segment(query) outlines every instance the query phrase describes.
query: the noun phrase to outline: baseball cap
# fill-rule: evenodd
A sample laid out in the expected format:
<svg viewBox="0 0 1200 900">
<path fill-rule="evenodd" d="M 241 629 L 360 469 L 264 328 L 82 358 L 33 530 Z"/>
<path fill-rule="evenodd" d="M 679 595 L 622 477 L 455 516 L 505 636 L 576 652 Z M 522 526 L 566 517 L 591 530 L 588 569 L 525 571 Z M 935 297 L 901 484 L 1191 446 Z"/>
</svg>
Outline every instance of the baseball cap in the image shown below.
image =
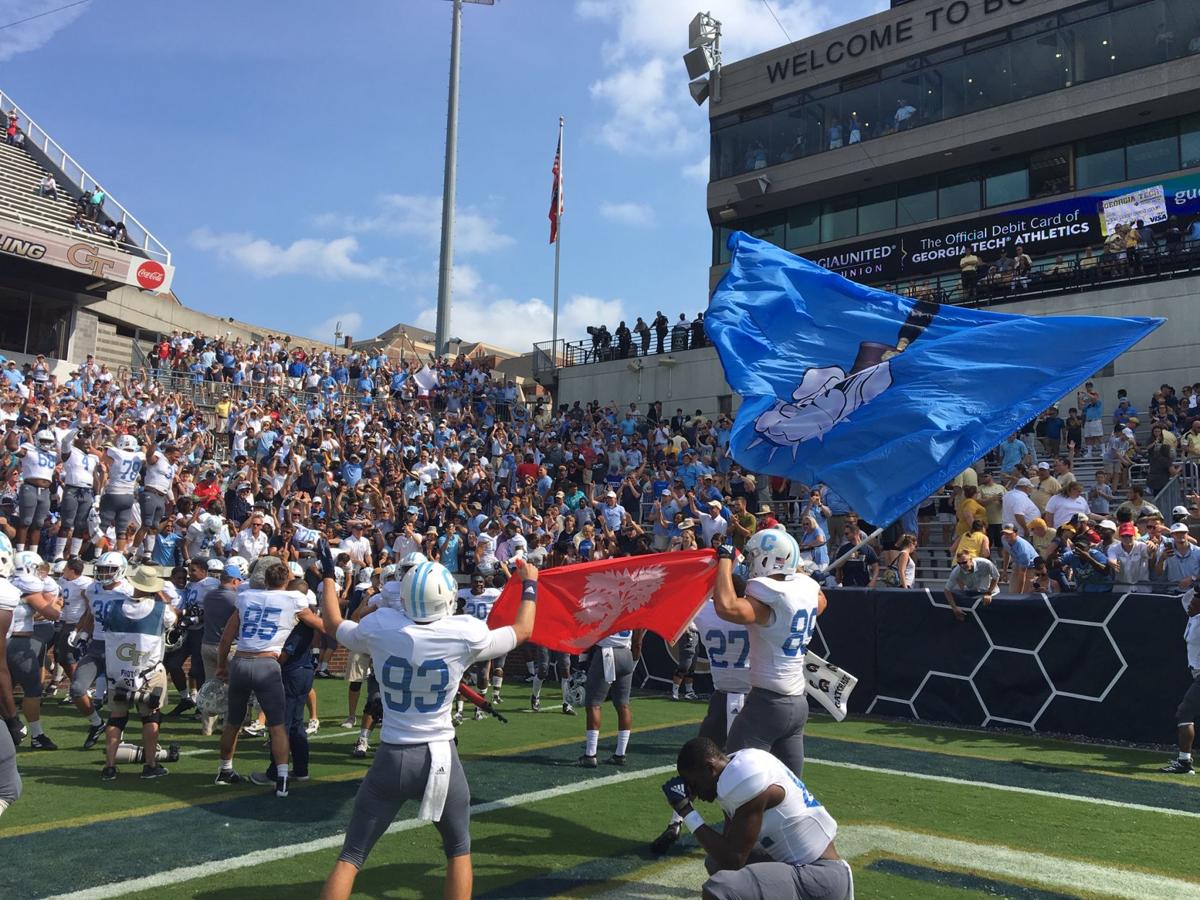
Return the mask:
<svg viewBox="0 0 1200 900">
<path fill-rule="evenodd" d="M 1007 523 L 1002 526 L 1002 533 L 1010 533 L 1014 534 L 1018 533 L 1015 524 L 1011 523 Z"/>
<path fill-rule="evenodd" d="M 721 501 L 715 499 L 708 501 L 707 506 L 712 507 L 721 508 L 722 504 Z"/>
<path fill-rule="evenodd" d="M 1105 519 L 1098 523 L 1097 528 L 1116 531 L 1117 527 L 1116 523 L 1109 519 Z"/>
<path fill-rule="evenodd" d="M 222 570 L 222 574 L 227 577 L 242 579 L 242 574 L 240 568 L 234 564 L 227 564 Z"/>
<path fill-rule="evenodd" d="M 1137 532 L 1136 526 L 1131 523 L 1124 523 L 1118 527 L 1118 534 L 1121 536 L 1136 536 Z"/>
<path fill-rule="evenodd" d="M 1032 482 L 1029 478 L 1021 477 L 1016 483 L 1015 487 L 1034 487 Z"/>
<path fill-rule="evenodd" d="M 1039 470 L 1043 470 L 1050 471 L 1050 465 L 1047 461 L 1043 461 L 1038 463 L 1037 467 Z"/>
<path fill-rule="evenodd" d="M 1189 534 L 1189 529 L 1187 525 L 1183 523 L 1175 523 L 1170 528 L 1170 533 L 1174 534 L 1176 533 Z"/>
<path fill-rule="evenodd" d="M 615 499 L 617 497 L 616 493 L 610 490 L 605 494 L 605 498 L 611 498 Z"/>
<path fill-rule="evenodd" d="M 660 496 L 670 496 L 671 494 L 670 490 L 665 489 L 663 491 L 662 489 Z"/>
<path fill-rule="evenodd" d="M 1178 505 L 1180 506 L 1175 506 L 1172 510 L 1172 516 L 1187 516 L 1190 514 L 1188 508 L 1182 505 Z"/>
</svg>

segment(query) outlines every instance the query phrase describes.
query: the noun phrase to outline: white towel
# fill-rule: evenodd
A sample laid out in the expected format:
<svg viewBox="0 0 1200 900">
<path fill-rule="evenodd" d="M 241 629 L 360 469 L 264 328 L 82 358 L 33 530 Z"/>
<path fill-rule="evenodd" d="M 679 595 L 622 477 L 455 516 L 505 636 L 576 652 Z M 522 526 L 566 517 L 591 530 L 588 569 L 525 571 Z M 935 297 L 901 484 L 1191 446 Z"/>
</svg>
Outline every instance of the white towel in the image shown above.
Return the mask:
<svg viewBox="0 0 1200 900">
<path fill-rule="evenodd" d="M 439 822 L 441 817 L 448 792 L 452 761 L 451 746 L 449 741 L 437 741 L 428 743 L 430 755 L 430 769 L 424 793 L 417 817 L 424 821 Z"/>
<path fill-rule="evenodd" d="M 616 680 L 615 663 L 613 648 L 609 647 L 601 647 L 602 655 L 602 663 L 604 679 L 606 683 L 611 684 Z"/>
<path fill-rule="evenodd" d="M 726 695 L 726 716 L 727 734 L 733 723 L 735 718 L 741 711 L 744 705 L 745 699 L 745 695 L 741 693 L 730 693 Z"/>
<path fill-rule="evenodd" d="M 827 662 L 809 650 L 805 656 L 806 682 L 806 694 L 816 700 L 839 722 L 846 718 L 848 699 L 858 681 L 856 677 Z"/>
</svg>

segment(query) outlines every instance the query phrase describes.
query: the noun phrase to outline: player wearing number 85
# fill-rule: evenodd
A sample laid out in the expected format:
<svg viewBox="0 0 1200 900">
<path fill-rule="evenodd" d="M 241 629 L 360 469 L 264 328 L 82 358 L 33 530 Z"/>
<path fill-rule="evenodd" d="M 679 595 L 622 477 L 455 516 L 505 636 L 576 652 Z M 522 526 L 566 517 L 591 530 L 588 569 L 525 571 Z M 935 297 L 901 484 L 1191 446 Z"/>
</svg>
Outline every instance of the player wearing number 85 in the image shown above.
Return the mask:
<svg viewBox="0 0 1200 900">
<path fill-rule="evenodd" d="M 748 580 L 744 596 L 738 597 L 732 578 L 733 548 L 721 546 L 713 598 L 716 614 L 725 621 L 749 626 L 751 688 L 742 710 L 730 727 L 726 745 L 727 753 L 751 747 L 770 752 L 799 777 L 804 761 L 803 732 L 808 716 L 804 656 L 818 616 L 826 607 L 826 598 L 814 580 L 796 570 L 800 559 L 798 543 L 782 528 L 761 530 L 748 540 L 745 549 Z"/>
<path fill-rule="evenodd" d="M 270 736 L 272 760 L 276 770 L 276 796 L 286 797 L 288 793 L 289 765 L 288 761 L 290 749 L 285 721 L 286 698 L 279 658 L 284 645 L 299 620 L 320 632 L 324 632 L 323 620 L 311 609 L 306 594 L 283 589 L 290 579 L 288 567 L 278 562 L 265 570 L 266 590 L 248 590 L 238 594 L 235 609 L 228 619 L 219 645 L 216 677 L 229 682 L 228 707 L 220 742 L 221 761 L 216 784 L 236 784 L 244 780 L 233 770 L 233 758 L 239 731 L 243 723 L 251 693 L 256 696 L 265 716 Z M 236 640 L 237 650 L 231 661 L 228 656 Z"/>
<path fill-rule="evenodd" d="M 327 630 L 352 652 L 369 652 L 381 687 L 383 714 L 381 742 L 371 767 L 358 792 L 342 850 L 320 896 L 329 900 L 348 898 L 365 859 L 406 801 L 419 800 L 419 818 L 436 823 L 448 863 L 444 898 L 465 900 L 471 896 L 473 879 L 470 853 L 468 784 L 453 741 L 451 705 L 464 671 L 474 663 L 503 656 L 530 637 L 534 625 L 538 572 L 533 565 L 517 559 L 515 572 L 522 580 L 522 600 L 513 625 L 491 630 L 483 620 L 467 615 L 454 615 L 457 588 L 453 576 L 439 563 L 425 562 L 410 570 L 401 585 L 398 603 L 390 602 L 358 623 L 343 621 L 338 604 L 333 563 L 327 544 L 320 547 L 324 580 L 322 612 Z"/>
</svg>

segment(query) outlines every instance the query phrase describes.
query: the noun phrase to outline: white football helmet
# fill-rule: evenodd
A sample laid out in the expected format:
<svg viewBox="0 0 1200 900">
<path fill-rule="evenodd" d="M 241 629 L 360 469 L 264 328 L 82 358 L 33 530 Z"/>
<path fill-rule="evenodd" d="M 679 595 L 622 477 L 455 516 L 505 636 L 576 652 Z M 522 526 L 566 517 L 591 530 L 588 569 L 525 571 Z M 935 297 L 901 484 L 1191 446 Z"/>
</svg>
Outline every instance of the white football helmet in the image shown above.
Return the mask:
<svg viewBox="0 0 1200 900">
<path fill-rule="evenodd" d="M 123 579 L 127 568 L 127 559 L 122 553 L 110 551 L 101 555 L 94 565 L 95 580 L 105 587 L 110 587 Z"/>
<path fill-rule="evenodd" d="M 224 565 L 236 565 L 241 573 L 241 578 L 244 582 L 249 577 L 250 566 L 247 559 L 239 555 L 229 557 L 226 561 Z"/>
<path fill-rule="evenodd" d="M 768 528 L 754 534 L 747 541 L 745 547 L 746 565 L 748 577 L 762 577 L 777 574 L 795 574 L 800 562 L 800 552 L 798 544 L 793 537 L 781 528 Z"/>
<path fill-rule="evenodd" d="M 139 446 L 137 438 L 131 434 L 123 434 L 116 440 L 116 449 L 124 451 L 137 451 Z"/>
<path fill-rule="evenodd" d="M 50 569 L 50 574 L 54 577 L 61 577 L 65 571 L 67 563 L 66 559 L 60 559 L 52 562 Z"/>
<path fill-rule="evenodd" d="M 402 580 L 402 576 L 399 572 L 398 566 L 394 564 L 388 564 L 382 568 L 380 575 L 381 583 L 385 583 L 389 582 Z"/>
<path fill-rule="evenodd" d="M 397 577 L 402 580 L 407 573 L 416 566 L 429 561 L 427 557 L 419 551 L 412 551 L 402 557 L 396 565 Z"/>
<path fill-rule="evenodd" d="M 290 575 L 294 579 L 300 578 L 301 580 L 304 576 L 304 570 L 298 562 L 294 561 L 289 561 L 287 565 Z"/>
<path fill-rule="evenodd" d="M 430 623 L 454 614 L 457 597 L 457 583 L 448 569 L 439 563 L 426 561 L 417 565 L 405 575 L 401 587 L 401 598 L 405 612 L 414 621 L 420 623 Z"/>
<path fill-rule="evenodd" d="M 13 574 L 14 564 L 14 549 L 10 540 L 3 532 L 0 532 L 0 577 L 7 578 Z"/>
<path fill-rule="evenodd" d="M 214 677 L 206 680 L 197 693 L 195 702 L 198 712 L 207 717 L 225 716 L 227 709 L 227 698 L 228 690 L 227 683 Z"/>
<path fill-rule="evenodd" d="M 58 442 L 53 432 L 47 429 L 44 429 L 37 432 L 35 436 L 35 442 L 40 449 L 47 450 L 53 449 Z"/>
<path fill-rule="evenodd" d="M 206 565 L 206 569 L 209 575 L 214 577 L 218 577 L 222 574 L 225 564 L 219 557 L 212 557 L 207 560 Z"/>
<path fill-rule="evenodd" d="M 28 550 L 17 552 L 14 559 L 13 572 L 14 575 L 38 575 L 40 567 L 44 565 L 44 561 L 37 552 Z"/>
</svg>

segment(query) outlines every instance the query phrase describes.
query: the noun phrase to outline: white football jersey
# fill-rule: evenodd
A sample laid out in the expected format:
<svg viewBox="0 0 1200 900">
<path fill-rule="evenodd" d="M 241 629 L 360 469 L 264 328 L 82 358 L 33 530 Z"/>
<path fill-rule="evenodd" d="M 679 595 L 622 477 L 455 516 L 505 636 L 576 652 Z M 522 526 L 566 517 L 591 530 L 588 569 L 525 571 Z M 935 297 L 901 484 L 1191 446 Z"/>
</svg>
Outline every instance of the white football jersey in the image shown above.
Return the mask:
<svg viewBox="0 0 1200 900">
<path fill-rule="evenodd" d="M 23 479 L 37 479 L 50 480 L 54 474 L 55 467 L 58 461 L 58 455 L 57 450 L 45 451 L 30 443 L 23 443 L 20 448 L 26 451 L 26 455 L 21 459 L 21 475 Z"/>
<path fill-rule="evenodd" d="M 819 586 L 807 575 L 795 574 L 781 580 L 765 577 L 751 578 L 747 584 L 746 596 L 762 603 L 772 610 L 772 618 L 768 625 L 749 625 L 751 682 L 753 686 L 787 695 L 804 695 L 806 688 L 804 655 L 816 623 Z"/>
<path fill-rule="evenodd" d="M 598 641 L 595 646 L 599 648 L 609 647 L 631 649 L 632 643 L 632 630 L 623 630 L 607 636 Z"/>
<path fill-rule="evenodd" d="M 469 588 L 459 593 L 464 602 L 464 610 L 465 614 L 486 622 L 493 606 L 501 593 L 500 589 L 492 588 L 485 588 L 482 594 L 474 595 Z"/>
<path fill-rule="evenodd" d="M 104 492 L 111 494 L 134 494 L 138 484 L 139 477 L 145 462 L 144 452 L 120 450 L 114 447 L 108 447 L 106 452 L 110 461 L 108 472 L 108 481 Z"/>
<path fill-rule="evenodd" d="M 381 740 L 388 743 L 411 744 L 454 739 L 454 729 L 451 723 L 451 707 L 464 672 L 492 643 L 490 630 L 481 620 L 465 615 L 451 616 L 426 624 L 415 623 L 399 610 L 387 605 L 358 623 L 345 622 L 337 629 L 337 640 L 352 651 L 370 653 L 380 688 L 384 711 Z"/>
<path fill-rule="evenodd" d="M 752 687 L 750 675 L 750 641 L 749 626 L 725 621 L 717 615 L 714 604 L 710 598 L 701 608 L 693 620 L 708 655 L 713 686 L 718 692 L 747 694 Z"/>
<path fill-rule="evenodd" d="M 92 612 L 94 622 L 92 633 L 92 640 L 104 640 L 106 632 L 104 625 L 104 621 L 112 604 L 118 602 L 122 602 L 133 594 L 133 588 L 126 581 L 120 581 L 111 589 L 106 589 L 98 582 L 94 582 L 86 591 L 86 600 Z"/>
<path fill-rule="evenodd" d="M 71 487 L 85 488 L 90 490 L 94 488 L 94 477 L 99 461 L 97 457 L 74 446 L 66 457 L 64 468 L 66 484 Z"/>
<path fill-rule="evenodd" d="M 145 486 L 164 494 L 168 493 L 172 486 L 173 480 L 178 468 L 177 464 L 172 464 L 162 452 L 158 452 L 154 463 L 146 466 L 144 482 Z"/>
<path fill-rule="evenodd" d="M 67 624 L 75 624 L 80 620 L 86 607 L 86 591 L 94 583 L 92 577 L 81 575 L 74 580 L 68 580 L 62 577 L 58 578 L 57 582 L 63 601 L 63 607 L 60 620 Z"/>
<path fill-rule="evenodd" d="M 36 575 L 14 575 L 9 582 L 19 591 L 22 599 L 16 606 L 14 610 L 11 632 L 16 633 L 23 633 L 32 632 L 34 624 L 34 609 L 22 600 L 26 595 L 43 592 L 45 588 L 42 577 Z"/>
<path fill-rule="evenodd" d="M 0 611 L 8 611 L 14 613 L 14 621 L 17 607 L 25 605 L 21 602 L 21 591 L 7 580 L 0 578 Z M 13 632 L 11 620 L 8 629 L 7 627 L 6 637 L 10 637 Z"/>
<path fill-rule="evenodd" d="M 731 754 L 729 762 L 717 781 L 717 801 L 728 816 L 733 816 L 737 809 L 773 785 L 781 786 L 786 794 L 780 803 L 764 812 L 757 845 L 776 861 L 798 866 L 813 863 L 836 837 L 837 823 L 797 776 L 774 756 L 763 750 L 748 748 Z"/>
<path fill-rule="evenodd" d="M 220 583 L 216 578 L 209 576 L 199 581 L 189 581 L 179 591 L 179 595 L 181 607 L 193 605 L 202 605 L 207 594 L 218 587 Z"/>
<path fill-rule="evenodd" d="M 237 644 L 238 651 L 257 653 L 269 651 L 279 653 L 294 627 L 301 612 L 309 608 L 309 601 L 306 595 L 297 591 L 274 590 L 248 590 L 237 595 L 237 606 L 240 622 Z"/>
</svg>

